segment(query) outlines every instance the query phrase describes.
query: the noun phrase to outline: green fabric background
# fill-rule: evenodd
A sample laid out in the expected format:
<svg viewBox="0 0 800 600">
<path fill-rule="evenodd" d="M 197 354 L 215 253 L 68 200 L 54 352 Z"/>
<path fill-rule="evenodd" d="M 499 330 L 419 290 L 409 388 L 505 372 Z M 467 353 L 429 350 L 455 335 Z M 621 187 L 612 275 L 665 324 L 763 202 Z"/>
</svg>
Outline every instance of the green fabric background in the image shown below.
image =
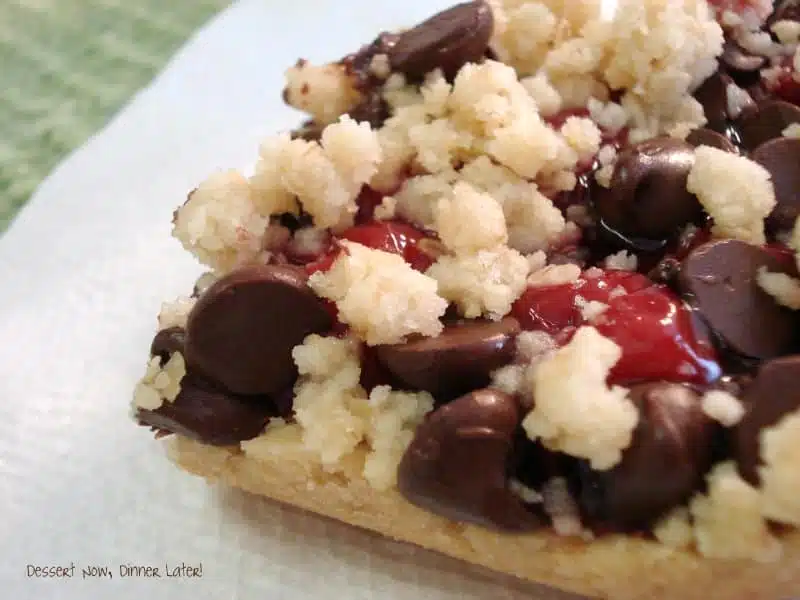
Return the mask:
<svg viewBox="0 0 800 600">
<path fill-rule="evenodd" d="M 151 79 L 190 35 L 213 15 L 228 4 L 231 0 L 0 0 L 0 232 L 5 229 L 13 216 L 26 201 L 39 183 L 58 162 L 100 128 L 134 93 Z"/>
</svg>

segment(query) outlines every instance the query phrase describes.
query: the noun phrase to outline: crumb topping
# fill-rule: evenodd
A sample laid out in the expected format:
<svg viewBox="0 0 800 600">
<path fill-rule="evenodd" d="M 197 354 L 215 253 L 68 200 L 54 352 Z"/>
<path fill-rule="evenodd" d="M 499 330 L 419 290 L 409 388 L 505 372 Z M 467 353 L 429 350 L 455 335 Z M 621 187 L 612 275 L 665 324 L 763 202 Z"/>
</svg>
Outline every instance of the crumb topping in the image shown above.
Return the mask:
<svg viewBox="0 0 800 600">
<path fill-rule="evenodd" d="M 766 517 L 777 522 L 796 526 L 800 526 L 800 497 L 797 492 L 800 488 L 800 473 L 797 468 L 800 463 L 800 413 L 796 412 L 785 417 L 777 424 L 761 433 L 761 455 L 765 465 L 759 469 L 762 481 L 761 490 L 763 497 L 763 512 Z"/>
<path fill-rule="evenodd" d="M 309 280 L 309 285 L 320 297 L 335 301 L 341 322 L 350 326 L 356 335 L 370 345 L 400 343 L 408 335 L 416 333 L 428 336 L 437 336 L 443 327 L 439 319 L 447 309 L 447 302 L 437 294 L 437 282 L 434 274 L 425 275 L 412 269 L 400 256 L 369 248 L 357 243 L 344 241 L 344 249 L 328 272 L 316 272 Z M 443 297 L 447 297 L 446 290 L 439 290 Z"/>
<path fill-rule="evenodd" d="M 741 420 L 745 413 L 745 408 L 739 399 L 727 392 L 720 390 L 712 390 L 705 393 L 702 398 L 702 407 L 705 414 L 717 421 L 726 427 L 733 427 Z"/>
<path fill-rule="evenodd" d="M 301 377 L 296 386 L 294 403 L 296 424 L 288 424 L 274 419 L 259 437 L 242 443 L 243 450 L 256 457 L 299 448 L 317 455 L 326 469 L 337 470 L 356 447 L 367 443 L 368 450 L 363 472 L 365 479 L 376 489 L 383 490 L 395 485 L 397 467 L 404 452 L 413 437 L 413 431 L 427 413 L 433 409 L 433 398 L 429 393 L 396 391 L 387 386 L 376 386 L 368 396 L 359 382 L 360 371 L 359 343 L 351 338 L 337 338 L 311 335 L 293 350 L 293 355 Z"/>
<path fill-rule="evenodd" d="M 438 290 L 441 297 L 456 304 L 461 315 L 468 318 L 484 316 L 497 321 L 510 312 L 512 303 L 524 292 L 529 268 L 528 262 L 522 254 L 508 247 L 504 246 L 491 250 L 481 250 L 476 253 L 461 256 L 443 255 L 427 270 L 426 274 L 438 283 Z"/>
<path fill-rule="evenodd" d="M 630 443 L 638 418 L 637 411 L 628 398 L 626 389 L 618 386 L 607 387 L 606 380 L 609 372 L 621 355 L 621 348 L 591 327 L 581 327 L 569 343 L 542 361 L 534 368 L 529 381 L 536 404 L 522 422 L 529 439 L 539 440 L 549 448 L 589 460 L 595 469 L 604 470 L 611 468 L 620 460 L 622 452 Z"/>
<path fill-rule="evenodd" d="M 256 206 L 254 193 L 247 179 L 235 170 L 214 174 L 204 181 L 189 196 L 186 202 L 175 213 L 173 234 L 200 262 L 222 272 L 226 272 L 238 266 L 256 260 L 262 250 L 262 236 L 268 224 L 268 215 L 261 214 Z"/>
<path fill-rule="evenodd" d="M 542 287 L 569 284 L 578 280 L 581 275 L 581 271 L 580 267 L 574 264 L 567 263 L 559 265 L 547 265 L 529 275 L 527 282 L 529 287 Z"/>
<path fill-rule="evenodd" d="M 435 211 L 435 223 L 440 239 L 449 250 L 458 255 L 467 255 L 476 253 L 482 250 L 490 250 L 504 246 L 508 239 L 504 214 L 501 206 L 491 195 L 479 192 L 467 183 L 459 182 L 453 187 L 452 194 L 438 200 Z"/>
<path fill-rule="evenodd" d="M 764 220 L 774 208 L 776 201 L 769 173 L 761 166 L 745 157 L 726 152 L 709 146 L 699 146 L 695 152 L 695 162 L 690 172 L 687 183 L 687 189 L 696 195 L 714 221 L 713 232 L 716 237 L 732 238 L 760 245 L 765 243 Z"/>
<path fill-rule="evenodd" d="M 332 64 L 316 66 L 304 61 L 300 61 L 285 72 L 286 84 L 284 95 L 287 103 L 311 115 L 316 122 L 325 125 L 333 122 L 341 115 L 349 111 L 358 103 L 360 96 L 342 64 Z"/>
<path fill-rule="evenodd" d="M 361 369 L 357 342 L 350 338 L 342 339 L 312 335 L 292 352 L 301 378 L 295 386 L 294 408 L 296 421 L 301 426 L 303 443 L 307 449 L 318 454 L 323 465 L 334 466 L 360 443 L 366 433 L 365 419 L 369 411 L 367 395 L 359 383 Z"/>
<path fill-rule="evenodd" d="M 158 316 L 158 329 L 162 330 L 174 327 L 178 327 L 185 328 L 189 313 L 196 302 L 196 298 L 184 296 L 180 296 L 173 301 L 162 303 L 161 309 Z"/>
<path fill-rule="evenodd" d="M 364 476 L 373 487 L 380 490 L 388 489 L 396 484 L 397 467 L 406 449 L 413 439 L 414 431 L 427 413 L 434 409 L 434 398 L 427 392 L 410 392 L 394 391 L 388 386 L 376 386 L 369 395 L 370 414 L 368 424 L 367 439 L 371 448 L 364 465 Z"/>
<path fill-rule="evenodd" d="M 780 543 L 770 532 L 761 510 L 762 502 L 758 490 L 750 486 L 739 476 L 733 463 L 727 462 L 716 466 L 708 476 L 708 491 L 706 495 L 699 494 L 692 500 L 690 508 L 694 521 L 694 534 L 698 550 L 706 557 L 724 559 L 752 559 L 762 561 L 778 560 L 781 552 Z"/>
<path fill-rule="evenodd" d="M 610 90 L 622 91 L 621 105 L 633 127 L 631 138 L 637 140 L 668 132 L 681 122 L 688 122 L 693 127 L 704 123 L 703 116 L 689 93 L 716 69 L 716 58 L 722 51 L 722 30 L 704 0 L 656 1 L 621 0 L 612 14 L 606 13 L 607 7 L 600 3 L 519 2 L 515 0 L 496 0 L 492 4 L 497 17 L 493 46 L 499 57 L 523 75 L 544 73 L 562 97 L 565 106 L 583 107 L 591 99 L 606 101 Z"/>
<path fill-rule="evenodd" d="M 680 549 L 689 547 L 693 542 L 693 530 L 689 512 L 686 507 L 679 507 L 669 513 L 659 521 L 654 528 L 653 533 L 656 539 L 661 543 L 671 548 Z"/>
<path fill-rule="evenodd" d="M 607 269 L 629 271 L 636 271 L 638 264 L 638 260 L 636 255 L 624 250 L 622 250 L 605 258 L 604 265 Z"/>
<path fill-rule="evenodd" d="M 757 277 L 757 281 L 760 287 L 769 294 L 780 304 L 794 310 L 800 309 L 800 280 L 792 277 L 784 273 L 769 272 L 766 267 L 762 267 L 758 270 Z"/>
<path fill-rule="evenodd" d="M 186 365 L 183 356 L 180 352 L 174 352 L 163 366 L 159 357 L 152 357 L 148 363 L 145 374 L 135 387 L 133 401 L 133 406 L 147 410 L 156 410 L 165 402 L 174 402 L 180 391 L 180 383 L 186 373 Z"/>
</svg>

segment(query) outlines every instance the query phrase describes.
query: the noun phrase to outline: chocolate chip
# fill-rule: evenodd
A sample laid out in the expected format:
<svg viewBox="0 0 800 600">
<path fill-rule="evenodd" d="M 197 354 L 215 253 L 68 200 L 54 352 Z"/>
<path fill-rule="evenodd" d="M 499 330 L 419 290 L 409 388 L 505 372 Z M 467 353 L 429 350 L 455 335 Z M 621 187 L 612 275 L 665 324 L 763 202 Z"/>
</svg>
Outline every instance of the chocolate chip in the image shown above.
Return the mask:
<svg viewBox="0 0 800 600">
<path fill-rule="evenodd" d="M 600 218 L 594 225 L 587 226 L 583 230 L 582 243 L 590 249 L 592 260 L 597 261 L 602 261 L 609 255 L 614 253 L 621 249 L 628 250 L 637 255 L 641 266 L 644 260 L 663 255 L 664 251 L 668 244 L 668 239 L 654 240 L 632 236 L 626 236 L 608 225 Z"/>
<path fill-rule="evenodd" d="M 493 15 L 489 4 L 483 0 L 478 0 L 457 5 L 437 14 L 413 28 L 401 34 L 388 53 L 393 71 L 401 72 L 410 80 L 419 81 L 428 73 L 440 67 L 445 75 L 450 81 L 463 65 L 472 62 L 480 62 L 486 52 L 494 27 Z"/>
<path fill-rule="evenodd" d="M 136 417 L 140 424 L 185 436 L 211 445 L 233 445 L 241 441 L 254 438 L 263 430 L 271 416 L 276 415 L 276 410 L 267 397 L 241 397 L 229 393 L 198 376 L 188 373 L 181 382 L 181 390 L 173 402 L 166 401 L 156 410 L 138 409 Z"/>
<path fill-rule="evenodd" d="M 752 384 L 747 387 L 742 398 L 747 410 L 744 416 L 733 431 L 733 443 L 734 453 L 741 475 L 753 485 L 759 485 L 760 479 L 757 468 L 761 465 L 760 448 L 760 436 L 762 431 L 775 425 L 786 415 L 795 411 L 800 407 L 800 354 L 771 360 L 762 364 Z"/>
<path fill-rule="evenodd" d="M 740 134 L 742 146 L 748 150 L 753 150 L 765 142 L 781 136 L 784 129 L 794 123 L 800 123 L 800 108 L 788 102 L 777 100 L 769 100 L 744 109 L 736 120 L 736 125 Z"/>
<path fill-rule="evenodd" d="M 298 127 L 290 132 L 290 139 L 300 139 L 308 141 L 320 141 L 324 127 L 325 126 L 319 124 L 312 120 L 307 120 Z"/>
<path fill-rule="evenodd" d="M 185 338 L 185 328 L 174 326 L 159 331 L 155 336 L 151 344 L 150 351 L 150 356 L 158 356 L 162 364 L 166 363 L 174 352 L 184 352 Z"/>
<path fill-rule="evenodd" d="M 775 7 L 773 12 L 767 20 L 767 24 L 770 25 L 778 21 L 785 20 L 800 21 L 800 0 L 778 0 L 773 3 Z"/>
<path fill-rule="evenodd" d="M 510 363 L 515 353 L 515 339 L 520 330 L 518 322 L 510 317 L 499 322 L 481 321 L 466 321 L 448 324 L 439 336 L 420 338 L 401 344 L 377 347 L 378 359 L 401 383 L 413 389 L 429 391 L 439 400 L 451 399 L 469 391 L 485 387 L 489 384 L 491 371 Z"/>
<path fill-rule="evenodd" d="M 639 420 L 630 445 L 624 452 L 620 463 L 608 471 L 592 471 L 585 462 L 580 469 L 581 493 L 581 506 L 590 520 L 625 530 L 644 528 L 652 524 L 666 512 L 687 500 L 702 483 L 704 475 L 711 465 L 713 441 L 717 428 L 712 420 L 704 414 L 698 394 L 691 389 L 680 384 L 663 382 L 651 382 L 632 386 L 629 397 L 639 410 Z"/>
<path fill-rule="evenodd" d="M 707 127 L 720 133 L 725 133 L 729 117 L 728 109 L 727 92 L 727 87 L 735 82 L 727 75 L 720 72 L 716 72 L 703 82 L 703 84 L 694 92 L 694 97 L 703 107 L 705 116 L 707 120 Z"/>
<path fill-rule="evenodd" d="M 661 137 L 632 145 L 620 153 L 617 160 L 609 189 L 601 189 L 594 196 L 595 209 L 607 227 L 629 238 L 642 238 L 650 240 L 662 240 L 675 234 L 680 228 L 702 217 L 702 208 L 696 197 L 685 189 L 688 175 L 694 163 L 694 149 L 690 144 L 673 138 Z"/>
<path fill-rule="evenodd" d="M 675 283 L 680 272 L 681 264 L 678 260 L 672 257 L 667 257 L 659 261 L 655 267 L 648 272 L 647 276 L 656 283 L 663 284 L 671 286 Z"/>
<path fill-rule="evenodd" d="M 752 383 L 753 377 L 747 374 L 737 374 L 733 375 L 725 375 L 721 377 L 710 386 L 710 389 L 723 391 L 738 398 L 741 397 L 745 389 Z"/>
<path fill-rule="evenodd" d="M 343 58 L 340 62 L 353 82 L 354 88 L 365 95 L 369 95 L 379 87 L 382 82 L 373 72 L 371 67 L 374 57 L 383 54 L 387 56 L 399 37 L 396 33 L 382 32 L 370 43 L 362 47 L 358 51 Z"/>
<path fill-rule="evenodd" d="M 700 128 L 694 130 L 687 136 L 686 141 L 694 147 L 703 146 L 709 146 L 733 153 L 738 153 L 737 147 L 731 142 L 729 138 L 715 131 L 708 128 Z"/>
<path fill-rule="evenodd" d="M 720 240 L 704 244 L 691 251 L 683 263 L 679 279 L 680 289 L 712 331 L 722 352 L 755 361 L 764 360 L 786 354 L 796 348 L 800 329 L 797 314 L 781 306 L 759 286 L 756 279 L 758 269 L 763 266 L 770 271 L 788 272 L 788 268 L 762 248 L 737 240 Z"/>
<path fill-rule="evenodd" d="M 368 122 L 373 129 L 380 128 L 390 116 L 390 110 L 389 106 L 383 98 L 379 90 L 366 94 L 358 105 L 349 111 L 348 114 L 352 119 L 358 122 Z"/>
<path fill-rule="evenodd" d="M 777 204 L 765 222 L 767 227 L 770 231 L 787 231 L 792 229 L 800 212 L 800 139 L 794 139 L 781 137 L 764 143 L 753 151 L 750 158 L 764 167 L 770 173 L 775 192 Z"/>
<path fill-rule="evenodd" d="M 331 316 L 322 303 L 306 285 L 306 275 L 302 269 L 283 265 L 255 265 L 236 270 L 215 282 L 197 302 L 189 315 L 186 334 L 186 362 L 214 382 L 237 394 L 271 394 L 290 386 L 297 375 L 290 351 L 309 334 L 327 331 L 331 326 Z"/>
<path fill-rule="evenodd" d="M 522 417 L 519 405 L 514 398 L 500 391 L 486 389 L 473 392 L 437 409 L 418 427 L 414 438 L 403 457 L 398 470 L 398 488 L 408 501 L 427 510 L 450 519 L 469 522 L 509 531 L 528 531 L 544 525 L 544 519 L 526 509 L 522 501 L 509 489 L 507 471 L 514 438 Z"/>
</svg>

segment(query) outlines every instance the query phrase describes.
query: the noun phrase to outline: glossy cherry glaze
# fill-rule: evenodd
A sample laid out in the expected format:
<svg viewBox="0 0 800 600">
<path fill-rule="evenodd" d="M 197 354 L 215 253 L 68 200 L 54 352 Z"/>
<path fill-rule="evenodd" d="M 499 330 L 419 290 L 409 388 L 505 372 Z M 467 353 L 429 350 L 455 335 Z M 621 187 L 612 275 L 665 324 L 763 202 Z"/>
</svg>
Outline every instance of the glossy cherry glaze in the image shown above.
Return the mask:
<svg viewBox="0 0 800 600">
<path fill-rule="evenodd" d="M 419 271 L 425 271 L 435 261 L 434 257 L 422 250 L 417 244 L 423 239 L 433 239 L 421 230 L 401 221 L 372 221 L 364 224 L 353 226 L 335 237 L 337 241 L 345 240 L 358 243 L 368 247 L 399 255 L 413 268 Z M 316 260 L 306 265 L 306 271 L 310 274 L 319 271 L 327 271 L 333 264 L 341 251 L 341 245 L 334 242 L 333 249 Z"/>
<path fill-rule="evenodd" d="M 654 284 L 641 274 L 619 271 L 606 271 L 595 277 L 581 276 L 575 283 L 552 286 L 528 288 L 514 305 L 511 313 L 525 330 L 544 331 L 554 336 L 559 344 L 567 343 L 578 326 L 589 323 L 602 334 L 616 342 L 622 349 L 622 356 L 611 372 L 609 382 L 623 384 L 649 380 L 661 380 L 702 385 L 716 380 L 721 374 L 715 351 L 702 334 L 693 317 L 690 308 L 667 287 Z M 593 301 L 608 305 L 603 313 L 588 322 L 576 304 L 578 296 L 586 302 Z"/>
</svg>

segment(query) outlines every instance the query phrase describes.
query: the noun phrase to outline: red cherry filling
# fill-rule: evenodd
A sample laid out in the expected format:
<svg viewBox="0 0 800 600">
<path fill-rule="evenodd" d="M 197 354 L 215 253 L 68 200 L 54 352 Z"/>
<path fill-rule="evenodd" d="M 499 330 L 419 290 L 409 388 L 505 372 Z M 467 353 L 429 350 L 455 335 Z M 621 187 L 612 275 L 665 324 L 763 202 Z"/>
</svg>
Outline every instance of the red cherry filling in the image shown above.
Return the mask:
<svg viewBox="0 0 800 600">
<path fill-rule="evenodd" d="M 665 287 L 653 286 L 612 300 L 606 312 L 601 315 L 595 326 L 601 334 L 613 340 L 623 348 L 622 357 L 612 370 L 610 378 L 613 382 L 626 383 L 643 380 L 659 380 L 703 384 L 716 380 L 722 374 L 715 353 L 709 341 L 702 339 L 695 330 L 691 312 L 682 301 Z"/>
<path fill-rule="evenodd" d="M 368 247 L 399 255 L 413 268 L 419 271 L 425 271 L 436 260 L 417 246 L 420 241 L 429 238 L 424 232 L 406 223 L 395 221 L 374 221 L 352 227 L 339 234 L 335 239 L 352 241 Z M 336 246 L 332 251 L 324 255 L 317 260 L 305 266 L 309 274 L 319 271 L 327 271 L 333 264 L 341 249 Z"/>
<path fill-rule="evenodd" d="M 641 274 L 623 271 L 604 271 L 602 276 L 594 277 L 583 276 L 571 284 L 528 288 L 512 308 L 512 314 L 518 321 L 523 329 L 544 331 L 551 335 L 556 335 L 566 327 L 579 325 L 584 321 L 575 300 L 578 295 L 587 301 L 596 301 L 608 304 L 613 296 L 622 292 L 629 293 L 651 286 L 652 282 Z"/>
<path fill-rule="evenodd" d="M 597 277 L 582 277 L 572 284 L 529 288 L 512 308 L 512 314 L 525 330 L 543 330 L 556 337 L 558 343 L 566 343 L 572 336 L 576 327 L 587 322 L 575 302 L 577 295 L 587 301 L 597 301 L 608 305 L 607 309 L 590 323 L 602 334 L 622 347 L 622 357 L 611 372 L 610 382 L 626 384 L 643 380 L 662 380 L 700 384 L 706 384 L 718 378 L 721 373 L 713 348 L 695 329 L 690 309 L 666 287 L 655 285 L 641 274 L 615 271 L 607 271 Z"/>
<path fill-rule="evenodd" d="M 794 104 L 800 106 L 800 83 L 795 78 L 796 73 L 793 68 L 791 57 L 787 57 L 781 63 L 779 72 L 772 76 L 763 80 L 764 85 L 771 94 L 778 98 Z"/>
</svg>

